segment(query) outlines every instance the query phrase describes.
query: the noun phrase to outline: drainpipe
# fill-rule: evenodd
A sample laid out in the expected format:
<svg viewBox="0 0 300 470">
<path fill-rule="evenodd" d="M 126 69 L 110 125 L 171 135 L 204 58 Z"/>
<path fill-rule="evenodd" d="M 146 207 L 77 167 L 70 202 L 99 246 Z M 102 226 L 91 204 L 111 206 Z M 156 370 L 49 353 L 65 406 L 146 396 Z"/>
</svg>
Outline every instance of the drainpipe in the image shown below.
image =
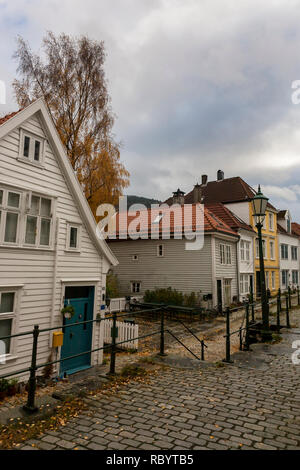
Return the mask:
<svg viewBox="0 0 300 470">
<path fill-rule="evenodd" d="M 52 328 L 54 325 L 55 310 L 56 300 L 56 286 L 57 280 L 58 258 L 58 239 L 60 220 L 58 217 L 56 220 L 56 225 L 54 237 L 54 263 L 53 270 L 52 291 L 52 307 L 51 312 L 50 327 Z M 53 331 L 49 331 L 49 343 L 50 349 L 52 346 L 52 339 Z M 58 352 L 58 348 L 56 348 L 56 357 Z"/>
</svg>

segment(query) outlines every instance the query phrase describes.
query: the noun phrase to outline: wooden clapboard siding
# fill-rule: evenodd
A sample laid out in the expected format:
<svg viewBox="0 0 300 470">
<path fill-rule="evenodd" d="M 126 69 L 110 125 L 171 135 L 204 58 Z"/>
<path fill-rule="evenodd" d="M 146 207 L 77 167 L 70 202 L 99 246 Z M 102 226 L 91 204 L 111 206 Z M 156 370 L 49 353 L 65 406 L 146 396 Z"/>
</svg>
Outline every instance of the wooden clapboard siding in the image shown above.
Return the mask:
<svg viewBox="0 0 300 470">
<path fill-rule="evenodd" d="M 118 259 L 119 263 L 114 269 L 119 281 L 122 295 L 127 295 L 131 293 L 131 282 L 136 281 L 141 282 L 141 295 L 148 289 L 172 287 L 184 293 L 199 292 L 206 294 L 212 292 L 212 273 L 211 250 L 211 240 L 210 236 L 205 236 L 205 241 L 203 249 L 192 251 L 185 250 L 185 240 L 143 240 L 113 241 L 108 244 Z M 157 245 L 164 244 L 164 257 L 157 257 Z M 132 261 L 133 254 L 138 254 L 138 261 Z"/>
<path fill-rule="evenodd" d="M 237 260 L 236 243 L 231 241 L 227 239 L 216 237 L 215 242 L 215 278 L 224 280 L 225 279 L 231 279 L 231 291 L 232 297 L 238 295 L 237 272 Z M 231 264 L 229 265 L 225 264 L 221 264 L 220 253 L 220 244 L 230 245 L 231 249 Z M 223 291 L 224 289 L 224 282 L 223 284 Z M 224 291 L 223 294 L 224 297 Z"/>
<path fill-rule="evenodd" d="M 20 129 L 16 128 L 6 135 L 0 141 L 0 183 L 11 185 L 16 189 L 30 190 L 56 198 L 55 224 L 59 224 L 57 243 L 57 276 L 55 286 L 54 318 L 52 318 L 53 298 L 53 281 L 55 261 L 55 250 L 41 250 L 18 248 L 0 247 L 0 284 L 25 284 L 18 291 L 19 297 L 19 308 L 16 315 L 17 332 L 23 332 L 32 329 L 34 324 L 38 324 L 42 328 L 46 328 L 52 325 L 61 325 L 62 319 L 60 311 L 62 306 L 62 279 L 74 278 L 82 280 L 89 279 L 100 279 L 96 286 L 96 307 L 94 315 L 100 310 L 102 295 L 102 289 L 105 285 L 105 277 L 103 269 L 103 260 L 97 248 L 86 227 L 56 156 L 48 141 L 46 142 L 44 167 L 33 166 L 18 160 L 20 140 Z M 15 339 L 14 353 L 18 358 L 0 367 L 0 375 L 29 366 L 31 353 L 32 336 Z M 66 252 L 67 225 L 69 221 L 81 225 L 81 248 L 80 253 Z M 21 128 L 42 137 L 47 137 L 40 119 L 37 114 L 22 123 Z M 38 362 L 42 363 L 48 358 L 50 350 L 50 333 L 42 333 L 39 339 Z M 102 341 L 100 325 L 96 323 L 94 327 L 93 348 L 101 347 Z M 94 354 L 94 362 L 99 358 L 102 354 Z"/>
</svg>

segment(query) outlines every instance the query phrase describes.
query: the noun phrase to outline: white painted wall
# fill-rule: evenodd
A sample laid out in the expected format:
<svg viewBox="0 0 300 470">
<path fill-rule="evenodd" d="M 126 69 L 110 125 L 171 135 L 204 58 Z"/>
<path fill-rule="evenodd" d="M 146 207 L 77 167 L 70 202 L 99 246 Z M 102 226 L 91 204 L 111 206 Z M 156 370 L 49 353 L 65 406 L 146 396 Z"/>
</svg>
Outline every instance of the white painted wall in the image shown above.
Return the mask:
<svg viewBox="0 0 300 470">
<path fill-rule="evenodd" d="M 100 309 L 103 289 L 105 286 L 105 268 L 103 260 L 95 246 L 83 222 L 52 148 L 46 142 L 45 160 L 44 169 L 18 161 L 20 130 L 16 128 L 0 141 L 0 185 L 9 185 L 14 189 L 31 190 L 40 194 L 56 198 L 56 210 L 54 222 L 57 228 L 57 243 L 54 249 L 44 250 L 4 246 L 0 246 L 0 285 L 8 285 L 23 284 L 24 286 L 18 289 L 18 307 L 14 323 L 14 333 L 30 330 L 34 324 L 39 324 L 40 328 L 45 328 L 62 324 L 62 319 L 60 311 L 63 303 L 64 285 L 76 285 L 80 283 L 95 286 L 95 306 L 94 317 Z M 13 358 L 4 365 L 0 366 L 0 375 L 6 373 L 27 367 L 30 362 L 32 338 L 28 336 L 16 339 L 14 346 Z M 81 224 L 81 248 L 80 253 L 66 252 L 67 221 L 75 223 Z M 50 333 L 42 333 L 39 338 L 38 363 L 46 361 L 50 351 Z M 22 125 L 23 128 L 37 135 L 45 136 L 44 130 L 38 117 L 34 115 Z M 103 343 L 100 325 L 95 322 L 93 336 L 93 348 L 100 347 Z M 102 360 L 102 353 L 94 353 L 91 361 L 95 364 Z"/>
<path fill-rule="evenodd" d="M 298 278 L 300 282 L 299 273 L 299 268 L 300 246 L 300 242 L 298 238 L 293 236 L 286 235 L 278 232 L 279 251 L 280 269 L 280 286 L 282 290 L 286 288 L 282 283 L 282 271 L 286 269 L 289 273 L 288 278 L 288 282 L 291 288 L 293 286 L 292 279 L 292 270 L 298 271 Z M 281 258 L 281 244 L 285 244 L 288 245 L 288 259 L 286 260 Z M 298 246 L 298 260 L 292 260 L 291 255 L 291 246 Z"/>
</svg>

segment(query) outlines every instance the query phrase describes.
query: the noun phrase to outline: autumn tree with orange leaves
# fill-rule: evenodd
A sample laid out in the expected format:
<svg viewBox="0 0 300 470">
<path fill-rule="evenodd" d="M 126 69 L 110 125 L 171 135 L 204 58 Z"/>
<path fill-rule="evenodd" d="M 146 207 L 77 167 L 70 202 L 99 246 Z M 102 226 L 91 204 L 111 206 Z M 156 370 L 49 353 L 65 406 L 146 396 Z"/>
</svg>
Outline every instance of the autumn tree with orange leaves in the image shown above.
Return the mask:
<svg viewBox="0 0 300 470">
<path fill-rule="evenodd" d="M 23 38 L 18 37 L 18 46 L 14 56 L 18 62 L 17 70 L 21 79 L 15 79 L 13 85 L 17 101 L 20 107 L 26 106 L 38 98 L 43 97 L 62 141 L 65 145 L 68 156 L 82 186 L 93 213 L 95 214 L 97 206 L 103 202 L 117 204 L 118 198 L 129 184 L 129 173 L 120 159 L 120 144 L 115 141 L 112 134 L 114 119 L 110 104 L 110 98 L 108 93 L 104 70 L 105 52 L 104 43 L 91 40 L 85 36 L 74 38 L 64 34 L 56 36 L 49 31 L 43 40 L 43 55 L 34 54 Z"/>
</svg>

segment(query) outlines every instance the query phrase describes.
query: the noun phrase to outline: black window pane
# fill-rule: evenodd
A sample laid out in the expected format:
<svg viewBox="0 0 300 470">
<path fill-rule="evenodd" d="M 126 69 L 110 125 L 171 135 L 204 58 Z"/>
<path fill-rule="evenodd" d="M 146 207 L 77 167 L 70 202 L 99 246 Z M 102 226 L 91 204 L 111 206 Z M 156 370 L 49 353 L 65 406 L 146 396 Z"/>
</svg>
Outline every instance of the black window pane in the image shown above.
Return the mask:
<svg viewBox="0 0 300 470">
<path fill-rule="evenodd" d="M 35 161 L 39 161 L 40 157 L 40 143 L 39 141 L 35 141 L 34 159 Z"/>
<path fill-rule="evenodd" d="M 77 228 L 73 227 L 71 227 L 70 230 L 70 247 L 73 248 L 77 248 Z"/>
<path fill-rule="evenodd" d="M 23 155 L 25 157 L 29 157 L 29 152 L 30 138 L 26 136 L 25 136 L 24 140 L 24 144 Z"/>
<path fill-rule="evenodd" d="M 0 323 L 0 337 L 3 337 L 11 335 L 11 332 L 12 320 L 10 319 L 6 320 L 1 320 Z M 0 346 L 0 356 L 3 354 L 9 354 L 10 350 L 10 343 L 11 341 L 10 338 L 2 340 L 3 342 Z"/>
</svg>

